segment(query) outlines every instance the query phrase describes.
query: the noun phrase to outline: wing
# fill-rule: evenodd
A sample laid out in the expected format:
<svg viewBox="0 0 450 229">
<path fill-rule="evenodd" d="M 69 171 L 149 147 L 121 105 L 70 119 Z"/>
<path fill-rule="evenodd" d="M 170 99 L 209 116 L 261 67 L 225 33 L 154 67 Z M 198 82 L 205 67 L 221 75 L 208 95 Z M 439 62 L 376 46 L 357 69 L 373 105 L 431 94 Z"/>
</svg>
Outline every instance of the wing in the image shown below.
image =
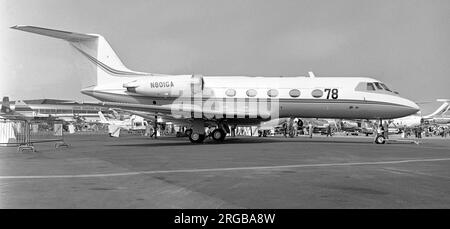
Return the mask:
<svg viewBox="0 0 450 229">
<path fill-rule="evenodd" d="M 101 106 L 112 108 L 117 108 L 125 110 L 146 112 L 161 115 L 171 116 L 174 119 L 201 118 L 211 119 L 232 118 L 259 118 L 269 120 L 272 114 L 268 111 L 264 112 L 260 111 L 246 110 L 233 110 L 205 109 L 199 106 L 190 104 L 180 104 L 158 105 L 137 104 L 127 103 L 102 102 L 100 103 L 83 103 L 85 104 Z"/>
<path fill-rule="evenodd" d="M 177 124 L 185 124 L 189 123 L 187 120 L 174 118 L 173 116 L 165 114 L 159 114 L 152 112 L 148 112 L 131 110 L 127 109 L 117 108 L 119 110 L 126 113 L 139 116 L 143 118 L 152 122 L 156 121 L 155 120 L 155 116 L 161 117 L 163 120 L 163 122 L 171 122 Z"/>
</svg>

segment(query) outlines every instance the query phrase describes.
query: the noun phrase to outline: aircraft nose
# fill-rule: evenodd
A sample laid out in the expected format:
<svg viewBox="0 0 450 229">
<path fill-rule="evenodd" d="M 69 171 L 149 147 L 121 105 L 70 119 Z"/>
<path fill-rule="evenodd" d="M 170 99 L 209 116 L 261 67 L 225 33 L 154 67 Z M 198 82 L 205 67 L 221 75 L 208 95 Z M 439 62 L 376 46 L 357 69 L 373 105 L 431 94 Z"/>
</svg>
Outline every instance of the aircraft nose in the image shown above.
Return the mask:
<svg viewBox="0 0 450 229">
<path fill-rule="evenodd" d="M 406 99 L 404 99 L 403 105 L 405 106 L 408 112 L 408 113 L 413 114 L 418 113 L 416 112 L 420 111 L 420 107 L 414 102 L 410 100 Z"/>
</svg>

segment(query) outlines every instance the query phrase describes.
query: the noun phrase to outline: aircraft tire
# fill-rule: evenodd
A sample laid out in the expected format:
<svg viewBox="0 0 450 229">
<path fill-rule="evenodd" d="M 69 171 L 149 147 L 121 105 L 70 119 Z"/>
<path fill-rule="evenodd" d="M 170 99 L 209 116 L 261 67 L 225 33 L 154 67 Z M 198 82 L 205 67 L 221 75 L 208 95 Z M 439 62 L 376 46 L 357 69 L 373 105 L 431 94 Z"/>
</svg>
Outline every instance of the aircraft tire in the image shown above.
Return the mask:
<svg viewBox="0 0 450 229">
<path fill-rule="evenodd" d="M 192 142 L 190 143 L 198 144 L 203 142 L 205 138 L 205 134 L 191 133 L 191 135 L 189 135 L 189 140 Z"/>
<path fill-rule="evenodd" d="M 185 129 L 185 133 L 188 137 L 189 136 L 192 134 L 192 129 L 187 129 L 186 131 Z"/>
<path fill-rule="evenodd" d="M 220 129 L 215 129 L 212 133 L 212 137 L 215 141 L 222 142 L 225 138 L 226 134 L 224 130 Z"/>
<path fill-rule="evenodd" d="M 381 135 L 378 135 L 375 140 L 375 143 L 378 144 L 385 144 L 386 140 L 385 142 L 385 137 Z"/>
</svg>

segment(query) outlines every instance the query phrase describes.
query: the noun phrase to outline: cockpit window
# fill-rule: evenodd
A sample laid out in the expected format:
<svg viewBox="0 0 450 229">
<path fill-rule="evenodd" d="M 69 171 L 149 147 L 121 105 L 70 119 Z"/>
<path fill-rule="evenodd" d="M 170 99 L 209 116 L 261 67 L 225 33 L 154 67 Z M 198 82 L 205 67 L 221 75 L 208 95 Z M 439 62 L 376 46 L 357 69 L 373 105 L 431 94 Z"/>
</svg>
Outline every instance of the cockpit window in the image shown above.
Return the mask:
<svg viewBox="0 0 450 229">
<path fill-rule="evenodd" d="M 380 82 L 376 82 L 372 81 L 373 82 L 369 82 L 365 81 L 367 82 L 362 82 L 358 83 L 355 89 L 355 91 L 361 91 L 374 93 L 385 94 L 398 94 L 397 92 L 393 91 L 390 89 L 384 84 Z"/>
<path fill-rule="evenodd" d="M 379 84 L 381 83 L 375 82 L 374 83 L 377 88 L 377 89 L 382 90 L 383 90 L 383 87 Z"/>
<path fill-rule="evenodd" d="M 373 83 L 367 83 L 367 87 L 366 87 L 368 91 L 375 91 L 375 87 L 374 87 Z"/>
<path fill-rule="evenodd" d="M 383 88 L 388 91 L 392 92 L 385 84 L 381 83 L 380 83 Z"/>
</svg>

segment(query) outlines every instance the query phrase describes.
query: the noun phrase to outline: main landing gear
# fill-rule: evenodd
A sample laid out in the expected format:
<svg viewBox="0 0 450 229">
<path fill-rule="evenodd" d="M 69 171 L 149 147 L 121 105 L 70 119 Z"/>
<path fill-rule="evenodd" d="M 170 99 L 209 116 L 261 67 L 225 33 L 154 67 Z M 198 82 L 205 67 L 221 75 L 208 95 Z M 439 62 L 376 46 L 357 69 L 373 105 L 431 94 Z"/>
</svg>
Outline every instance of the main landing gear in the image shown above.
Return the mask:
<svg viewBox="0 0 450 229">
<path fill-rule="evenodd" d="M 220 128 L 213 130 L 212 134 L 211 134 L 213 139 L 218 142 L 222 142 L 225 139 L 226 133 L 223 129 L 218 129 Z"/>
<path fill-rule="evenodd" d="M 192 131 L 190 135 L 189 134 L 189 139 L 192 143 L 197 144 L 201 143 L 203 142 L 205 138 L 205 134 L 193 133 Z"/>
<path fill-rule="evenodd" d="M 201 143 L 205 140 L 206 136 L 206 134 L 195 133 L 191 130 L 187 131 L 186 130 L 186 134 L 189 136 L 189 140 L 193 143 L 197 144 Z M 226 132 L 222 129 L 215 129 L 211 134 L 212 139 L 217 142 L 223 142 L 226 136 Z"/>
<path fill-rule="evenodd" d="M 202 143 L 206 138 L 206 134 L 196 133 L 190 129 L 185 132 L 189 138 L 189 139 L 192 143 L 197 144 Z M 216 128 L 218 129 L 214 129 L 211 134 L 212 139 L 217 142 L 223 142 L 226 136 L 226 131 L 222 129 Z"/>
<path fill-rule="evenodd" d="M 220 120 L 217 124 L 217 128 L 212 131 L 210 135 L 206 136 L 205 129 L 205 124 L 203 120 L 202 120 L 196 119 L 198 120 L 193 120 L 191 128 L 186 130 L 185 133 L 189 138 L 189 139 L 192 143 L 197 144 L 202 143 L 207 137 L 211 136 L 214 141 L 219 142 L 223 142 L 228 132 L 229 133 L 230 132 L 229 128 L 227 124 L 221 121 Z"/>
</svg>

